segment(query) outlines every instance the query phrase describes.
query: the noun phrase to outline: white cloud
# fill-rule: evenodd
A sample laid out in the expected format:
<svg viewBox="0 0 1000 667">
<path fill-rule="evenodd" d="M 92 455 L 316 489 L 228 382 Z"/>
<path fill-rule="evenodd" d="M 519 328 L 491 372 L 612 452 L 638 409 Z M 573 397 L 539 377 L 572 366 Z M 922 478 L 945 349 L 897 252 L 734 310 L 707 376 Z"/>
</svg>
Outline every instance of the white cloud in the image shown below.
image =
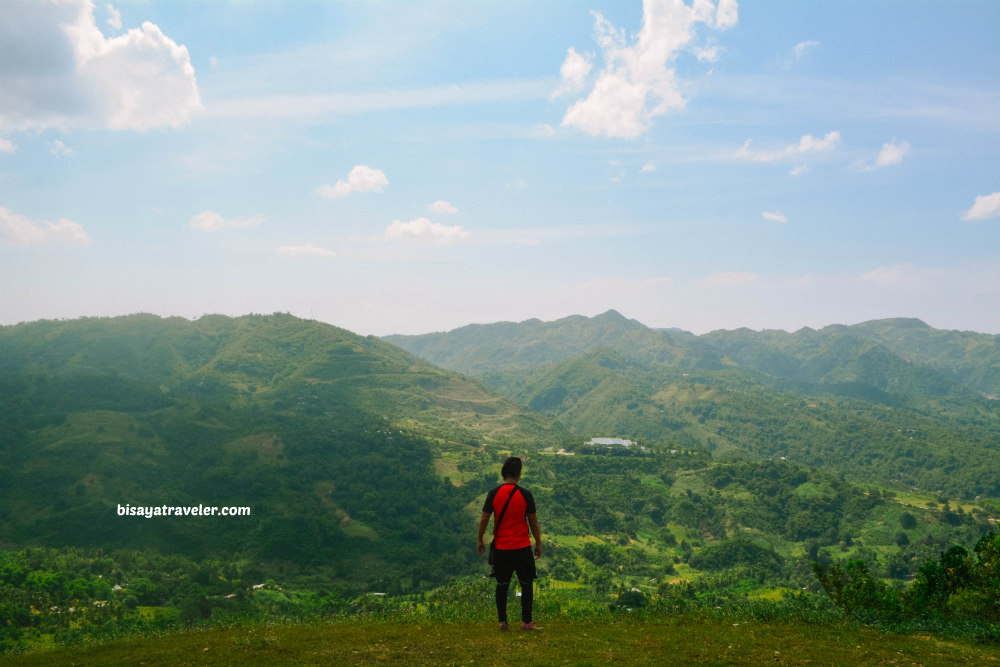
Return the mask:
<svg viewBox="0 0 1000 667">
<path fill-rule="evenodd" d="M 193 229 L 201 231 L 217 231 L 232 228 L 244 228 L 258 225 L 262 223 L 265 218 L 258 216 L 246 218 L 226 219 L 216 212 L 209 210 L 193 216 L 189 221 L 189 226 Z"/>
<path fill-rule="evenodd" d="M 589 95 L 571 105 L 564 115 L 562 125 L 575 128 L 593 136 L 633 139 L 639 136 L 650 127 L 654 118 L 672 109 L 680 109 L 686 106 L 675 71 L 670 65 L 682 50 L 691 49 L 703 60 L 712 60 L 717 57 L 717 49 L 692 46 L 698 22 L 721 30 L 735 25 L 738 15 L 736 0 L 720 0 L 717 8 L 708 0 L 696 0 L 690 7 L 681 0 L 644 0 L 642 28 L 629 45 L 624 29 L 617 29 L 599 13 L 595 12 L 595 39 L 604 57 L 605 65 L 598 74 Z M 568 81 L 573 85 L 587 76 L 578 56 L 570 60 L 575 51 L 571 50 L 562 68 L 573 77 Z M 556 92 L 561 94 L 567 86 L 565 74 L 563 88 Z"/>
<path fill-rule="evenodd" d="M 744 286 L 754 282 L 757 278 L 756 274 L 747 272 L 726 272 L 703 277 L 692 281 L 698 285 L 713 288 L 731 288 Z"/>
<path fill-rule="evenodd" d="M 784 70 L 789 70 L 793 68 L 797 61 L 801 61 L 820 46 L 820 42 L 813 40 L 808 40 L 797 43 L 793 49 L 791 54 L 783 57 L 781 65 Z"/>
<path fill-rule="evenodd" d="M 716 13 L 715 24 L 718 29 L 726 29 L 735 26 L 738 20 L 738 4 L 736 0 L 719 0 Z"/>
<path fill-rule="evenodd" d="M 287 246 L 279 247 L 275 252 L 280 256 L 288 258 L 301 257 L 333 257 L 337 254 L 332 250 L 309 244 L 297 246 Z"/>
<path fill-rule="evenodd" d="M 388 184 L 387 176 L 380 170 L 361 165 L 356 165 L 349 174 L 347 180 L 338 180 L 335 185 L 323 185 L 318 188 L 318 193 L 327 198 L 338 198 L 359 192 L 381 192 Z"/>
<path fill-rule="evenodd" d="M 910 148 L 909 142 L 905 141 L 898 143 L 894 140 L 884 144 L 876 160 L 875 166 L 880 167 L 896 165 L 901 163 L 905 155 L 909 152 Z"/>
<path fill-rule="evenodd" d="M 567 93 L 583 90 L 588 75 L 592 68 L 589 56 L 579 54 L 572 46 L 567 51 L 567 55 L 560 69 L 560 73 L 563 83 L 552 95 L 553 99 Z"/>
<path fill-rule="evenodd" d="M 800 59 L 802 58 L 817 48 L 821 44 L 817 41 L 809 40 L 808 41 L 804 41 L 797 44 L 794 49 L 794 54 L 796 59 Z"/>
<path fill-rule="evenodd" d="M 707 62 L 712 63 L 717 62 L 720 56 L 720 49 L 716 46 L 709 47 L 694 47 L 693 50 L 699 62 Z"/>
<path fill-rule="evenodd" d="M 657 167 L 654 163 L 650 162 L 644 165 L 640 170 L 640 173 L 646 173 L 650 172 L 655 171 Z"/>
<path fill-rule="evenodd" d="M 766 212 L 761 213 L 763 218 L 771 221 L 783 223 L 787 222 L 787 216 L 780 211 Z"/>
<path fill-rule="evenodd" d="M 822 151 L 832 149 L 839 143 L 841 136 L 839 132 L 835 131 L 829 133 L 822 139 L 817 139 L 809 135 L 803 136 L 800 141 L 794 152 L 802 153 L 810 151 Z"/>
<path fill-rule="evenodd" d="M 80 224 L 67 219 L 61 219 L 56 223 L 45 221 L 40 224 L 33 223 L 27 217 L 17 214 L 6 208 L 0 207 L 0 246 L 39 246 L 51 243 L 60 243 L 81 246 L 88 246 L 92 243 Z"/>
<path fill-rule="evenodd" d="M 47 142 L 51 154 L 58 156 L 71 156 L 75 154 L 75 151 L 67 146 L 66 144 L 59 140 L 56 140 Z"/>
<path fill-rule="evenodd" d="M 460 226 L 449 226 L 433 222 L 426 218 L 421 217 L 409 222 L 404 222 L 397 220 L 388 226 L 385 232 L 385 238 L 392 240 L 409 240 L 426 241 L 444 245 L 454 243 L 468 238 L 472 235 Z"/>
<path fill-rule="evenodd" d="M 109 16 L 106 23 L 115 30 L 121 30 L 123 26 L 120 11 L 116 9 L 112 4 L 106 4 L 106 10 Z"/>
<path fill-rule="evenodd" d="M 89 0 L 68 0 L 59 3 L 7 2 L 3 5 L 4 19 L 0 24 L 0 99 L 0 128 L 21 131 L 73 126 L 102 127 L 118 130 L 143 130 L 156 127 L 178 127 L 188 123 L 192 115 L 202 109 L 194 72 L 187 49 L 166 36 L 155 24 L 148 22 L 117 37 L 106 38 L 96 24 L 93 3 Z"/>
<path fill-rule="evenodd" d="M 884 143 L 874 163 L 870 164 L 863 162 L 856 163 L 855 166 L 863 171 L 872 171 L 883 167 L 897 165 L 901 163 L 903 159 L 908 153 L 910 149 L 910 144 L 906 141 L 897 142 L 894 138 L 891 142 Z"/>
<path fill-rule="evenodd" d="M 904 141 L 897 144 L 895 138 L 890 142 L 882 145 L 882 150 L 879 151 L 878 157 L 875 161 L 875 167 L 887 167 L 902 162 L 905 155 L 910 152 L 910 142 Z"/>
<path fill-rule="evenodd" d="M 755 151 L 750 149 L 751 140 L 748 139 L 740 149 L 736 151 L 735 156 L 739 158 L 760 162 L 773 162 L 804 155 L 809 153 L 829 151 L 836 147 L 840 143 L 841 136 L 838 131 L 831 131 L 821 139 L 816 138 L 811 135 L 804 135 L 797 144 L 792 144 L 780 149 Z"/>
<path fill-rule="evenodd" d="M 11 153 L 15 151 L 17 147 L 12 141 L 4 139 L 0 139 L 0 152 L 5 153 Z"/>
<path fill-rule="evenodd" d="M 527 135 L 534 138 L 544 139 L 555 135 L 556 131 L 551 125 L 542 123 L 534 126 L 527 131 Z"/>
<path fill-rule="evenodd" d="M 923 284 L 920 274 L 912 264 L 903 264 L 876 268 L 862 275 L 861 280 L 865 282 L 869 282 L 882 287 L 917 287 Z"/>
<path fill-rule="evenodd" d="M 434 213 L 443 214 L 454 214 L 458 212 L 457 208 L 449 202 L 442 200 L 438 200 L 428 206 L 428 210 Z"/>
<path fill-rule="evenodd" d="M 962 217 L 963 220 L 979 220 L 1000 217 L 1000 192 L 996 192 L 989 195 L 976 196 L 973 206 Z"/>
</svg>

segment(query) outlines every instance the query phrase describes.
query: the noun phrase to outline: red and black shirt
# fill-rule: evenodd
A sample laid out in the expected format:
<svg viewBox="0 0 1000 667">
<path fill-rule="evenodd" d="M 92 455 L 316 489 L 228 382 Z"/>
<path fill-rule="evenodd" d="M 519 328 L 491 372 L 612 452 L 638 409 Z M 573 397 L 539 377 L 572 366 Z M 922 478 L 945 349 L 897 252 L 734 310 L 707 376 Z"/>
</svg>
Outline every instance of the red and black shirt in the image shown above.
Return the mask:
<svg viewBox="0 0 1000 667">
<path fill-rule="evenodd" d="M 482 511 L 494 514 L 494 525 L 512 492 L 514 493 L 504 514 L 502 523 L 495 532 L 496 548 L 502 550 L 516 550 L 531 546 L 529 534 L 529 529 L 526 519 L 527 515 L 536 513 L 535 502 L 531 493 L 520 487 L 510 483 L 506 483 L 491 490 L 486 498 Z"/>
</svg>

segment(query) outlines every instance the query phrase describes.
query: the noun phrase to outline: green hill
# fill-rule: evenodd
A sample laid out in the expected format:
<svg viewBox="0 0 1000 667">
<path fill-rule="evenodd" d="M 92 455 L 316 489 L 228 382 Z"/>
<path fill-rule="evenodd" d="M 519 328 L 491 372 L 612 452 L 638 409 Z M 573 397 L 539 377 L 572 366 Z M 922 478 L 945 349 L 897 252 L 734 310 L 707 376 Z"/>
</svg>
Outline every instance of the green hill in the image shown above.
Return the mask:
<svg viewBox="0 0 1000 667">
<path fill-rule="evenodd" d="M 907 319 L 795 332 L 720 331 L 701 336 L 651 330 L 612 311 L 592 319 L 573 317 L 546 324 L 536 321 L 467 327 L 448 334 L 390 338 L 394 342 L 441 365 L 469 372 L 510 397 L 562 422 L 579 437 L 618 436 L 679 447 L 701 447 L 721 455 L 761 458 L 779 457 L 840 472 L 853 479 L 907 489 L 939 491 L 963 497 L 1000 495 L 1000 458 L 996 454 L 1000 423 L 1000 402 L 988 397 L 991 366 L 1000 353 L 995 336 L 936 331 Z"/>
<path fill-rule="evenodd" d="M 466 498 L 437 474 L 441 454 L 485 443 L 558 443 L 565 432 L 552 422 L 455 373 L 437 369 L 394 346 L 329 326 L 281 315 L 234 318 L 211 316 L 192 321 L 141 316 L 34 323 L 0 328 L 0 547 L 63 546 L 141 549 L 200 558 L 224 557 L 243 561 L 240 579 L 291 567 L 317 569 L 334 578 L 368 586 L 391 578 L 396 589 L 442 581 L 448 573 L 469 568 L 474 555 L 443 547 L 464 523 Z M 249 507 L 250 517 L 121 517 L 118 507 L 200 506 Z"/>
<path fill-rule="evenodd" d="M 832 394 L 877 399 L 890 404 L 901 404 L 913 407 L 941 407 L 941 401 L 966 402 L 1000 392 L 1000 382 L 993 382 L 990 378 L 993 367 L 1000 369 L 1000 347 L 993 336 L 936 331 L 914 320 L 886 320 L 847 327 L 833 326 L 818 330 L 804 329 L 792 334 L 778 331 L 753 332 L 745 329 L 708 334 L 699 338 L 736 362 L 775 377 L 803 383 Z M 935 344 L 906 344 L 916 337 Z M 969 349 L 978 351 L 980 359 L 969 359 Z"/>
<path fill-rule="evenodd" d="M 692 335 L 681 332 L 654 331 L 634 320 L 627 319 L 616 311 L 611 310 L 593 318 L 573 316 L 550 322 L 531 320 L 519 323 L 506 322 L 486 325 L 469 325 L 450 332 L 411 336 L 386 336 L 385 340 L 406 349 L 438 366 L 451 369 L 478 379 L 508 395 L 524 387 L 526 380 L 560 363 L 577 357 L 597 347 L 612 349 L 649 364 L 690 366 L 707 361 L 702 359 L 703 351 L 683 343 Z"/>
<path fill-rule="evenodd" d="M 25 412 L 71 413 L 75 408 L 91 409 L 102 401 L 115 403 L 126 398 L 132 408 L 161 408 L 179 401 L 211 402 L 256 410 L 275 410 L 286 414 L 328 412 L 375 417 L 420 433 L 458 442 L 474 439 L 542 441 L 562 436 L 560 426 L 527 411 L 464 377 L 434 367 L 392 345 L 320 323 L 278 315 L 235 318 L 208 315 L 195 321 L 142 315 L 110 319 L 87 319 L 64 322 L 46 321 L 0 328 L 0 375 L 4 383 L 4 395 L 31 405 L 7 414 L 13 420 Z"/>
<path fill-rule="evenodd" d="M 1000 397 L 1000 336 L 961 331 L 944 331 L 931 328 L 919 320 L 892 319 L 873 321 L 847 327 L 852 334 L 873 340 L 908 360 L 937 369 L 962 384 L 996 400 Z"/>
</svg>

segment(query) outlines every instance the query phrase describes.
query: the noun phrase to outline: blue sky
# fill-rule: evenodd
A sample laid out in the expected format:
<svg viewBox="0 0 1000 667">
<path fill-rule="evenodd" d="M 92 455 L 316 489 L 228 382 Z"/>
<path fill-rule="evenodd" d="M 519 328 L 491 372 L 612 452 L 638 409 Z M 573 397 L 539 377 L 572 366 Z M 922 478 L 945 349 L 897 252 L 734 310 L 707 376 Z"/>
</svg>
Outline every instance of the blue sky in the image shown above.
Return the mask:
<svg viewBox="0 0 1000 667">
<path fill-rule="evenodd" d="M 1000 333 L 1000 2 L 791 2 L 673 1 L 411 2 L 40 2 L 5 1 L 0 34 L 0 322 L 148 312 L 193 318 L 208 313 L 292 312 L 365 334 L 414 333 L 451 329 L 468 323 L 598 314 L 612 307 L 651 326 L 703 331 L 741 327 L 793 329 L 897 316 L 920 317 L 934 327 Z"/>
</svg>

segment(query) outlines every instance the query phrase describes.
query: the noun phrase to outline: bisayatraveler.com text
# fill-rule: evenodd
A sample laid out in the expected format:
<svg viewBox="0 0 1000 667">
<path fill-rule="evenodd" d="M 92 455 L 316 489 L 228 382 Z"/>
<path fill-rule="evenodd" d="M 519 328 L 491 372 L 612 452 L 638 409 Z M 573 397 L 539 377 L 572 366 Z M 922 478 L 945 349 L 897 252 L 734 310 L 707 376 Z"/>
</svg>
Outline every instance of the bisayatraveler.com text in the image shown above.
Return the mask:
<svg viewBox="0 0 1000 667">
<path fill-rule="evenodd" d="M 133 516 L 149 518 L 165 516 L 250 516 L 251 512 L 250 507 L 224 507 L 199 505 L 195 506 L 133 506 L 128 504 L 124 505 L 117 504 L 117 516 Z"/>
</svg>

